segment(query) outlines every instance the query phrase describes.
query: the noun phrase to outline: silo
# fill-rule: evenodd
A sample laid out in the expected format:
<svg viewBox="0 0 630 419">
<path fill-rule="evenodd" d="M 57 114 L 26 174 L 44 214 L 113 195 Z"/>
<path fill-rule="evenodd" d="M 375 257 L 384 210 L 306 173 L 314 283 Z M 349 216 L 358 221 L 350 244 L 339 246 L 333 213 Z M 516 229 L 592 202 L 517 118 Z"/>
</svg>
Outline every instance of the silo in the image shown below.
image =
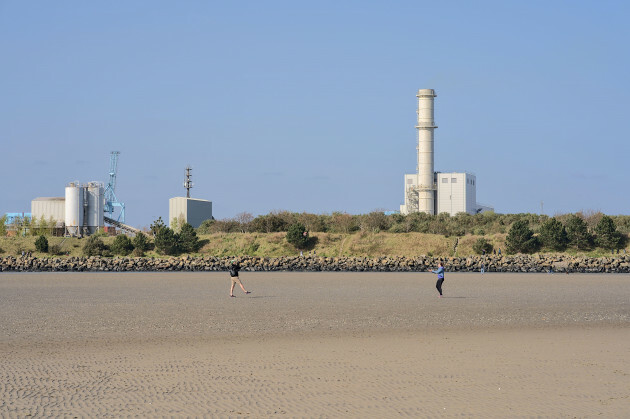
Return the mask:
<svg viewBox="0 0 630 419">
<path fill-rule="evenodd" d="M 87 218 L 86 222 L 89 234 L 95 233 L 99 228 L 104 227 L 104 207 L 105 201 L 103 184 L 99 182 L 89 182 L 87 188 Z"/>
<path fill-rule="evenodd" d="M 418 211 L 430 214 L 435 214 L 434 203 L 435 190 L 434 181 L 434 129 L 437 128 L 434 121 L 434 99 L 437 95 L 433 89 L 419 89 L 417 94 L 418 102 L 417 118 L 418 140 L 418 165 L 417 169 L 418 177 Z"/>
<path fill-rule="evenodd" d="M 65 217 L 66 233 L 72 236 L 81 236 L 81 229 L 84 223 L 84 189 L 78 182 L 74 182 L 67 185 L 65 189 Z"/>
</svg>

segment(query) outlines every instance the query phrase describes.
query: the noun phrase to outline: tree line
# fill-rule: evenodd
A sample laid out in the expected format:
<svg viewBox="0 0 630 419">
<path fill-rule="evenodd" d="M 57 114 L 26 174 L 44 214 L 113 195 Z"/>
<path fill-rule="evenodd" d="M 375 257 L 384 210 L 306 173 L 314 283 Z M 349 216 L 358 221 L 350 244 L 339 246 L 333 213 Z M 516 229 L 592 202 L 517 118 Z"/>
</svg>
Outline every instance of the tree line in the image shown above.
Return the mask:
<svg viewBox="0 0 630 419">
<path fill-rule="evenodd" d="M 388 215 L 381 211 L 374 211 L 367 214 L 355 215 L 339 212 L 328 214 L 299 213 L 284 211 L 276 211 L 255 217 L 248 213 L 240 213 L 236 217 L 219 220 L 205 220 L 197 230 L 199 234 L 250 232 L 268 233 L 277 232 L 287 232 L 292 225 L 301 224 L 310 232 L 351 233 L 361 231 L 398 233 L 415 232 L 453 236 L 506 234 L 516 221 L 525 221 L 535 234 L 540 232 L 541 227 L 552 218 L 565 225 L 576 217 L 584 222 L 588 231 L 594 233 L 597 225 L 605 215 L 599 212 L 564 214 L 553 217 L 529 213 L 513 214 L 501 214 L 489 212 L 474 215 L 459 213 L 454 216 L 444 213 L 437 215 L 430 215 L 422 213 L 414 213 L 407 215 L 396 214 Z M 630 233 L 630 216 L 620 215 L 618 216 L 608 216 L 613 222 L 620 233 L 626 234 Z"/>
<path fill-rule="evenodd" d="M 546 220 L 540 227 L 536 236 L 526 220 L 519 220 L 512 225 L 506 238 L 506 245 L 508 253 L 532 253 L 542 248 L 554 251 L 564 251 L 569 247 L 579 250 L 588 250 L 594 247 L 614 251 L 626 247 L 627 235 L 619 231 L 612 217 L 605 215 L 601 216 L 593 231 L 590 230 L 587 222 L 579 216 L 572 214 L 565 218 L 564 223 L 555 217 Z"/>
</svg>

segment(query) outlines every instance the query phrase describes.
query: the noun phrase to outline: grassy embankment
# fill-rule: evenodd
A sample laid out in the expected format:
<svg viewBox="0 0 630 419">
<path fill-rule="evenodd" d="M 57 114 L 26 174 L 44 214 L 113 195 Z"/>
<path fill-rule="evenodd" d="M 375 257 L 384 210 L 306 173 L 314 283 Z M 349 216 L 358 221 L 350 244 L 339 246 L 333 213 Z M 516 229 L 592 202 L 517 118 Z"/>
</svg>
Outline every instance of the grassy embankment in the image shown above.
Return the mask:
<svg viewBox="0 0 630 419">
<path fill-rule="evenodd" d="M 419 233 L 358 233 L 352 234 L 312 233 L 317 239 L 315 246 L 311 249 L 303 252 L 307 255 L 314 251 L 318 256 L 333 257 L 349 256 L 362 257 L 403 256 L 412 257 L 420 255 L 445 256 L 468 256 L 474 254 L 472 247 L 477 239 L 484 237 L 494 245 L 495 249 L 500 248 L 505 252 L 505 234 L 485 235 L 487 236 L 469 235 L 458 237 Z M 293 256 L 300 254 L 285 239 L 286 233 L 218 233 L 209 235 L 200 235 L 203 245 L 200 251 L 192 256 L 229 256 L 244 255 L 264 257 Z M 32 252 L 33 256 L 50 258 L 50 254 L 41 254 L 35 251 L 35 237 L 2 237 L 0 241 L 0 256 L 20 255 L 22 250 Z M 49 246 L 60 245 L 63 252 L 67 252 L 72 256 L 82 256 L 82 249 L 85 239 L 54 237 L 48 237 Z M 600 249 L 584 252 L 577 252 L 571 248 L 564 253 L 574 255 L 578 254 L 592 257 L 609 256 L 610 252 Z M 111 245 L 114 237 L 102 237 L 106 245 Z M 161 257 L 154 251 L 148 251 L 146 257 Z M 456 241 L 459 243 L 454 251 Z"/>
</svg>

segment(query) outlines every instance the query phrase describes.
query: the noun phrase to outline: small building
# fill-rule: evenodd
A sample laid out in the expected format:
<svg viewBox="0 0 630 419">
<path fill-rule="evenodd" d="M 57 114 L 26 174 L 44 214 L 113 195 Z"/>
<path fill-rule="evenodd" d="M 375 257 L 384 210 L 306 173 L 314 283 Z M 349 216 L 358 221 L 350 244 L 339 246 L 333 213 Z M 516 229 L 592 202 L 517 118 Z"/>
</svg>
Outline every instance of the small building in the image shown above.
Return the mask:
<svg viewBox="0 0 630 419">
<path fill-rule="evenodd" d="M 449 173 L 443 173 L 437 172 L 437 214 L 446 213 L 453 215 L 460 213 L 476 214 L 478 209 L 476 201 L 476 179 L 474 175 L 467 173 L 459 173 L 455 172 Z"/>
<path fill-rule="evenodd" d="M 169 200 L 169 226 L 172 226 L 173 220 L 178 220 L 182 218 L 194 228 L 198 228 L 204 220 L 212 219 L 212 202 L 206 200 L 183 197 L 174 197 Z"/>
</svg>

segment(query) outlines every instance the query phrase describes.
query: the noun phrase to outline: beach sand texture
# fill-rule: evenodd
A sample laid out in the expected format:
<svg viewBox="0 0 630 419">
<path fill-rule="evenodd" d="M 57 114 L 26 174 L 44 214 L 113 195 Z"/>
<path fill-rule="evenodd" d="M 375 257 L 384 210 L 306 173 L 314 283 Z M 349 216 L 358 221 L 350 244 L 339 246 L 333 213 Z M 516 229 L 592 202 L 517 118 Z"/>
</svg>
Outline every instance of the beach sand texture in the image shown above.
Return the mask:
<svg viewBox="0 0 630 419">
<path fill-rule="evenodd" d="M 235 288 L 236 299 L 228 297 L 230 281 L 225 273 L 74 273 L 0 274 L 0 417 L 46 416 L 113 417 L 191 416 L 234 417 L 628 417 L 630 410 L 630 275 L 583 274 L 447 274 L 444 299 L 437 298 L 434 275 L 426 273 L 242 273 L 241 279 L 253 293 L 247 296 Z"/>
</svg>

